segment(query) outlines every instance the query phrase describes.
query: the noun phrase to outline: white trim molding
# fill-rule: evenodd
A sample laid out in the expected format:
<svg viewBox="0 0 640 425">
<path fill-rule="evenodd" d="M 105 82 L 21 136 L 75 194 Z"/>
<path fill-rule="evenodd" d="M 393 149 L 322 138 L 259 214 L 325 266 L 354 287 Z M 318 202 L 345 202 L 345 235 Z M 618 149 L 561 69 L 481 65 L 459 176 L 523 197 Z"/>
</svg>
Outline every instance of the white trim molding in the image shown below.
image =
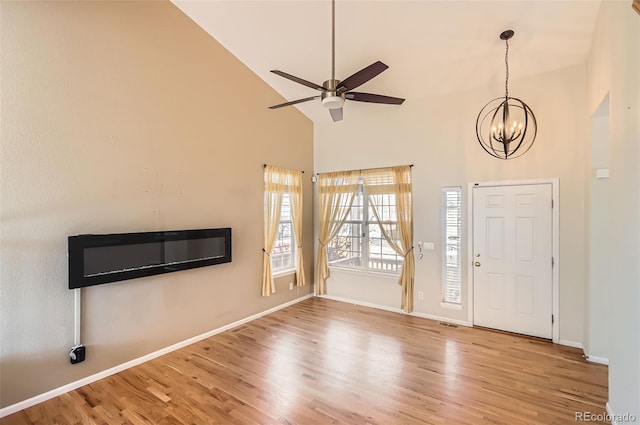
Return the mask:
<svg viewBox="0 0 640 425">
<path fill-rule="evenodd" d="M 605 365 L 609 365 L 609 361 L 608 358 L 588 355 L 585 351 L 584 355 L 585 359 L 590 362 Z"/>
<path fill-rule="evenodd" d="M 568 340 L 560 339 L 556 342 L 560 345 L 562 345 L 580 349 L 584 351 L 584 347 L 582 343 Z"/>
<path fill-rule="evenodd" d="M 557 344 L 579 349 L 583 352 L 583 356 L 586 360 L 590 362 L 599 364 L 608 365 L 609 361 L 607 358 L 595 356 L 592 356 L 587 353 L 586 349 L 582 343 L 563 339 L 559 339 Z"/>
<path fill-rule="evenodd" d="M 393 307 L 376 304 L 342 297 L 338 297 L 330 295 L 316 295 L 316 297 L 321 298 L 327 299 L 340 302 L 377 309 L 396 313 L 405 314 L 400 308 Z"/>
<path fill-rule="evenodd" d="M 317 297 L 345 303 L 387 311 L 436 321 L 449 323 L 468 327 L 472 326 L 469 322 L 440 316 L 417 312 L 405 313 L 400 308 L 392 307 L 345 298 L 328 295 L 321 295 Z"/>
<path fill-rule="evenodd" d="M 423 313 L 417 312 L 411 312 L 410 315 L 431 320 L 453 324 L 468 327 L 472 327 L 472 324 L 466 321 L 440 316 Z"/>
<path fill-rule="evenodd" d="M 557 344 L 568 345 L 560 342 L 559 335 L 559 325 L 560 321 L 559 306 L 559 272 L 560 266 L 559 231 L 560 217 L 559 178 L 546 178 L 544 179 L 518 180 L 480 182 L 474 182 L 468 183 L 467 204 L 467 211 L 468 215 L 467 220 L 467 240 L 468 238 L 467 248 L 469 265 L 473 256 L 473 187 L 480 187 L 505 186 L 526 185 L 551 184 L 552 190 L 552 255 L 554 263 L 552 270 L 552 314 L 554 319 L 552 325 L 552 341 Z M 468 323 L 473 327 L 473 267 L 467 267 L 468 284 L 467 296 L 468 314 Z M 583 348 L 581 343 L 578 348 Z"/>
<path fill-rule="evenodd" d="M 585 347 L 582 348 L 584 358 L 588 361 L 594 363 L 606 365 L 610 364 L 609 363 L 609 362 L 608 358 L 607 358 L 596 356 L 589 355 Z"/>
<path fill-rule="evenodd" d="M 461 304 L 457 304 L 446 302 L 441 302 L 440 305 L 443 309 L 444 308 L 455 310 L 462 310 L 462 308 L 463 308 Z"/>
<path fill-rule="evenodd" d="M 313 297 L 313 294 L 308 294 L 261 312 L 228 324 L 207 332 L 185 340 L 116 366 L 54 389 L 39 395 L 30 398 L 4 408 L 0 409 L 0 418 L 10 415 L 63 394 L 125 370 L 187 346 L 244 324 Z"/>
</svg>

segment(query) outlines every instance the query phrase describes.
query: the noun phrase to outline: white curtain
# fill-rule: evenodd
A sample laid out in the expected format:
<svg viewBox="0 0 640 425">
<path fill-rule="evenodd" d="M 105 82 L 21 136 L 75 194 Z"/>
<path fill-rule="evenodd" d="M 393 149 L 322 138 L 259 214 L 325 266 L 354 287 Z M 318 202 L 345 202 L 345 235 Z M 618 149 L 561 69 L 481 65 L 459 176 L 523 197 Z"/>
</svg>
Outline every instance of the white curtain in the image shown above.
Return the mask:
<svg viewBox="0 0 640 425">
<path fill-rule="evenodd" d="M 410 165 L 390 168 L 367 170 L 362 170 L 362 176 L 371 209 L 385 239 L 397 254 L 404 258 L 398 283 L 402 288 L 401 308 L 409 314 L 413 308 L 413 292 L 415 272 L 415 261 L 413 251 L 413 220 L 411 170 Z M 393 196 L 395 204 L 397 217 L 388 217 L 391 212 L 389 196 Z M 389 226 L 385 221 L 397 221 L 397 226 Z"/>
<path fill-rule="evenodd" d="M 315 285 L 316 296 L 326 294 L 326 280 L 330 275 L 327 251 L 326 247 L 337 234 L 342 226 L 352 206 L 359 183 L 360 171 L 346 171 L 320 174 L 318 180 L 319 218 L 319 245 L 316 268 L 317 274 Z"/>
</svg>

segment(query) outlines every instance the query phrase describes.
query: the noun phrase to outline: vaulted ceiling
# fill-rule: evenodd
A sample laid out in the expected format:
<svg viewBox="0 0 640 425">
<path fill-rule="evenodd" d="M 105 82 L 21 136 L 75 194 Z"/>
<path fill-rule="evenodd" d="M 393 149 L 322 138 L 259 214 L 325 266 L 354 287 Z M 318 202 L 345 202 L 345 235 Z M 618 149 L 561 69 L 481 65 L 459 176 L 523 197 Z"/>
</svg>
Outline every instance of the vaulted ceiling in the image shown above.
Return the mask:
<svg viewBox="0 0 640 425">
<path fill-rule="evenodd" d="M 497 37 L 504 29 L 513 29 L 516 35 L 510 42 L 509 62 L 512 80 L 584 63 L 587 57 L 600 0 L 509 0 L 495 1 L 473 0 L 462 1 L 454 0 L 336 0 L 336 78 L 341 80 L 379 59 L 390 68 L 357 90 L 406 98 L 407 102 L 424 97 L 457 92 L 497 83 L 504 79 L 504 42 Z M 331 77 L 331 0 L 232 0 L 172 0 L 178 7 L 288 101 L 319 94 L 314 90 L 270 73 L 273 68 L 319 84 Z M 316 123 L 331 122 L 329 114 L 316 100 L 295 106 Z M 345 120 L 348 116 L 348 108 L 394 108 L 398 106 L 376 105 L 348 102 L 345 106 Z M 285 101 L 274 97 L 273 104 Z"/>
</svg>

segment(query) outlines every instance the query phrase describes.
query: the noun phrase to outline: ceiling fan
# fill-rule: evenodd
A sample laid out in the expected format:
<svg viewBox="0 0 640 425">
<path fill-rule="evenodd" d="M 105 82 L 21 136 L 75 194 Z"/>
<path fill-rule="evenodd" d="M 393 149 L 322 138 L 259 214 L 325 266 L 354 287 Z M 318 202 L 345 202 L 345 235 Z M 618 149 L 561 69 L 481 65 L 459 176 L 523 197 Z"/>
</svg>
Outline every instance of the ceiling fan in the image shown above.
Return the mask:
<svg viewBox="0 0 640 425">
<path fill-rule="evenodd" d="M 277 70 L 271 70 L 271 72 L 282 77 L 314 89 L 320 91 L 320 95 L 310 97 L 287 102 L 268 107 L 271 109 L 276 109 L 321 98 L 322 106 L 328 109 L 333 121 L 341 121 L 343 118 L 343 105 L 346 100 L 374 103 L 399 105 L 403 103 L 405 99 L 376 94 L 357 92 L 350 91 L 372 79 L 389 67 L 380 61 L 378 61 L 370 65 L 341 81 L 335 79 L 335 0 L 332 0 L 332 60 L 331 79 L 326 81 L 321 85 L 316 84 L 284 72 Z"/>
</svg>

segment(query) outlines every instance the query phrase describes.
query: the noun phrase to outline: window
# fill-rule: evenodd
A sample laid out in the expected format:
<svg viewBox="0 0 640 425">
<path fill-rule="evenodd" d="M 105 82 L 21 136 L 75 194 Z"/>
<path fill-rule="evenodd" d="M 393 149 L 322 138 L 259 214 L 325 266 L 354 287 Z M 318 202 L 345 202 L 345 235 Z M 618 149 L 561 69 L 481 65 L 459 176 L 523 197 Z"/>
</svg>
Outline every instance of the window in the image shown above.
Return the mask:
<svg viewBox="0 0 640 425">
<path fill-rule="evenodd" d="M 402 287 L 401 310 L 410 313 L 413 308 L 413 285 L 415 274 L 415 261 L 413 253 L 413 218 L 411 165 L 394 167 L 321 173 L 318 179 L 318 241 L 321 247 L 318 251 L 316 266 L 316 295 L 322 295 L 327 293 L 326 281 L 330 276 L 330 265 L 358 270 L 383 272 L 398 275 L 398 282 Z"/>
<path fill-rule="evenodd" d="M 378 205 L 380 224 L 378 224 L 363 183 L 360 181 L 354 200 L 344 223 L 337 234 L 327 246 L 328 260 L 330 265 L 334 267 L 341 267 L 353 269 L 396 273 L 400 270 L 403 260 L 388 243 L 382 233 L 380 225 L 384 226 L 388 235 L 397 235 L 398 230 L 395 197 L 394 193 L 376 193 L 373 197 L 373 202 Z M 348 205 L 340 205 L 341 208 L 348 208 Z M 348 197 L 342 197 L 346 201 Z"/>
<path fill-rule="evenodd" d="M 302 183 L 302 172 L 264 164 L 264 235 L 263 258 L 262 296 L 269 296 L 275 292 L 274 273 L 279 273 L 295 271 L 296 285 L 301 286 L 305 285 L 302 246 Z"/>
<path fill-rule="evenodd" d="M 291 210 L 291 194 L 286 191 L 283 195 L 280 220 L 278 228 L 278 231 L 270 257 L 271 259 L 272 271 L 275 273 L 295 269 L 295 239 L 293 230 L 293 226 Z"/>
<path fill-rule="evenodd" d="M 462 194 L 461 187 L 445 187 L 442 191 L 443 231 L 442 237 L 443 241 L 442 245 L 443 249 L 442 274 L 443 296 L 443 302 L 448 303 L 457 304 L 461 304 L 461 267 L 462 263 L 461 252 Z"/>
</svg>

